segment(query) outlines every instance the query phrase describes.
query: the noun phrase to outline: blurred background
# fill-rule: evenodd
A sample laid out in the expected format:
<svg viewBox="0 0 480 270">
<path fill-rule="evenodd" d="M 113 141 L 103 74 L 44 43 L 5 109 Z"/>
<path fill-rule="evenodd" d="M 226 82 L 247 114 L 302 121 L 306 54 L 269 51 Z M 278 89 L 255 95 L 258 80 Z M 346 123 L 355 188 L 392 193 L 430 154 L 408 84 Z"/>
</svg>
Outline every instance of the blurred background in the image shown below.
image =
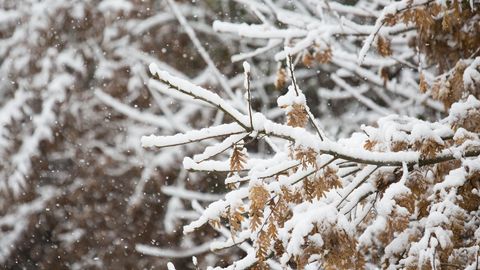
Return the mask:
<svg viewBox="0 0 480 270">
<path fill-rule="evenodd" d="M 182 187 L 194 185 L 196 190 L 208 191 L 215 187 L 216 177 L 198 177 L 187 182 L 187 172 L 180 172 L 182 151 L 146 151 L 140 147 L 140 137 L 151 133 L 166 134 L 208 124 L 216 112 L 195 105 L 185 106 L 170 98 L 152 94 L 146 86 L 149 78 L 148 65 L 153 62 L 172 73 L 207 87 L 214 87 L 218 85 L 194 46 L 165 1 L 141 0 L 116 0 L 94 1 L 56 0 L 32 1 L 2 0 L 0 5 L 0 264 L 2 269 L 166 269 L 167 260 L 174 261 L 179 269 L 187 269 L 192 256 L 178 252 L 161 256 L 146 256 L 134 249 L 138 243 L 178 250 L 183 246 L 192 246 L 213 232 L 207 231 L 185 238 L 181 230 L 181 221 L 193 213 L 183 209 L 181 201 L 169 202 L 169 195 L 162 191 L 162 185 L 183 183 Z M 224 37 L 214 32 L 211 26 L 214 19 L 236 20 L 244 12 L 229 1 L 177 1 L 177 7 L 188 19 L 198 38 L 216 65 L 226 76 L 234 78 L 240 66 L 230 62 L 230 55 L 244 45 L 240 38 Z M 180 215 L 166 217 L 168 207 Z M 210 255 L 209 261 L 221 260 L 222 256 Z M 232 86 L 241 81 L 229 80 Z"/>
</svg>

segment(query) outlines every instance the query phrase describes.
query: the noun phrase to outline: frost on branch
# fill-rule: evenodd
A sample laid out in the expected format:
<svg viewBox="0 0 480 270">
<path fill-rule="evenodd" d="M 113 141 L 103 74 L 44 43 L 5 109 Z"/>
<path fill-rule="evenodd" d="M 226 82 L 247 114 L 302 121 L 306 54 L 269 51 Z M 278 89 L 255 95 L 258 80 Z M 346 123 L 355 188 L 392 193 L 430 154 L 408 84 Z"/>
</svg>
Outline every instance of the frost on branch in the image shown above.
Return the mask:
<svg viewBox="0 0 480 270">
<path fill-rule="evenodd" d="M 277 99 L 278 106 L 284 109 L 287 115 L 285 123 L 273 121 L 261 113 L 254 113 L 248 125 L 248 115 L 230 105 L 228 101 L 208 90 L 176 78 L 152 65 L 153 76 L 150 85 L 157 81 L 169 87 L 167 93 L 188 95 L 227 113 L 227 123 L 169 136 L 148 135 L 142 138 L 143 145 L 162 147 L 204 142 L 208 145 L 203 153 L 184 159 L 184 167 L 189 170 L 215 173 L 224 172 L 225 182 L 230 189 L 223 198 L 209 204 L 205 209 L 193 202 L 199 215 L 197 219 L 184 227 L 184 233 L 188 234 L 205 226 L 211 226 L 223 236 L 223 242 L 212 243 L 211 247 L 215 249 L 238 246 L 248 254 L 225 268 L 217 267 L 213 269 L 322 269 L 362 269 L 370 265 L 378 265 L 389 269 L 414 268 L 418 265 L 434 268 L 446 263 L 467 266 L 475 262 L 475 250 L 479 243 L 474 236 L 480 225 L 478 218 L 480 201 L 478 180 L 480 145 L 475 128 L 465 123 L 466 117 L 477 112 L 480 102 L 473 96 L 452 105 L 449 115 L 442 120 L 431 122 L 407 116 L 390 115 L 379 119 L 375 126 L 363 126 L 363 133 L 354 133 L 348 138 L 336 141 L 324 137 L 309 113 L 309 104 L 293 77 L 286 93 Z M 272 151 L 260 152 L 248 144 L 261 142 L 271 144 Z M 469 256 L 461 256 L 462 251 Z"/>
</svg>

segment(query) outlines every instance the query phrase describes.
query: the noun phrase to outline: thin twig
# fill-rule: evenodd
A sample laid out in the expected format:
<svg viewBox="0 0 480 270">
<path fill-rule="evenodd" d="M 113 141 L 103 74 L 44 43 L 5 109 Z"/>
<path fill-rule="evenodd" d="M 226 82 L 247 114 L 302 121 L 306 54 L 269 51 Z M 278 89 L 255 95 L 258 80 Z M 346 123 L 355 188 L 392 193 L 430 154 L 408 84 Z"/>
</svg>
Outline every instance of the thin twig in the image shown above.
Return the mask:
<svg viewBox="0 0 480 270">
<path fill-rule="evenodd" d="M 250 121 L 251 128 L 253 131 L 253 127 L 252 110 L 251 98 L 250 79 L 251 79 L 250 70 L 245 69 L 245 84 L 247 92 L 248 108 L 249 117 Z"/>
<path fill-rule="evenodd" d="M 287 60 L 287 65 L 290 71 L 292 83 L 293 86 L 297 96 L 299 96 L 299 91 L 296 80 L 293 67 L 292 56 L 288 53 Z M 305 104 L 305 110 L 307 114 L 309 121 L 316 131 L 321 141 L 323 141 L 323 138 L 322 133 L 315 120 L 307 104 Z"/>
<path fill-rule="evenodd" d="M 347 199 L 350 194 L 366 181 L 370 178 L 370 176 L 381 166 L 376 166 L 373 170 L 366 175 L 362 180 L 357 183 L 355 187 L 351 189 L 348 193 L 344 195 L 342 199 L 336 204 L 337 210 L 343 202 Z"/>
<path fill-rule="evenodd" d="M 291 184 L 292 186 L 301 181 L 305 179 L 313 174 L 317 173 L 320 170 L 324 168 L 330 164 L 337 159 L 334 157 L 326 163 L 320 167 L 316 169 L 299 179 L 298 179 L 292 183 Z"/>
<path fill-rule="evenodd" d="M 177 146 L 184 145 L 196 142 L 204 141 L 205 140 L 223 137 L 239 134 L 244 133 L 244 131 L 240 131 L 238 132 L 232 132 L 227 134 L 215 135 L 204 137 L 198 139 L 190 140 L 187 142 L 183 142 L 171 144 L 160 146 L 154 146 L 157 148 L 163 148 Z"/>
<path fill-rule="evenodd" d="M 371 206 L 366 212 L 364 216 L 356 225 L 357 226 L 363 222 L 370 212 L 375 206 L 376 201 L 378 197 L 379 192 L 377 191 L 374 199 Z"/>
<path fill-rule="evenodd" d="M 224 152 L 238 143 L 247 137 L 250 134 L 246 134 L 246 135 L 242 137 L 238 140 L 234 142 L 230 145 L 228 145 L 224 148 L 214 154 L 197 161 L 195 162 L 200 163 L 211 158 L 220 154 Z"/>
<path fill-rule="evenodd" d="M 347 155 L 341 154 L 334 151 L 328 150 L 330 151 L 323 151 L 323 153 L 332 155 L 338 158 L 362 164 L 376 165 L 381 166 L 401 166 L 404 161 L 400 160 L 392 161 L 385 161 L 372 159 L 352 157 Z M 431 165 L 439 163 L 457 159 L 457 157 L 452 153 L 450 154 L 440 155 L 436 157 L 430 158 L 422 158 L 417 161 L 411 161 L 407 162 L 407 165 L 410 166 L 414 165 L 423 166 Z M 480 149 L 474 149 L 472 150 L 468 150 L 463 153 L 463 157 L 475 157 L 480 155 Z"/>
<path fill-rule="evenodd" d="M 280 174 L 284 172 L 299 166 L 301 164 L 300 162 L 298 163 L 276 172 L 269 175 L 263 176 L 258 177 L 258 179 L 266 179 Z M 245 178 L 240 179 L 237 181 L 228 182 L 228 184 L 234 184 L 244 182 L 251 180 L 249 177 L 245 177 Z"/>
<path fill-rule="evenodd" d="M 293 66 L 292 57 L 289 53 L 287 56 L 287 65 L 289 69 L 291 77 L 292 83 L 293 86 L 296 93 L 296 96 L 299 96 L 299 91 L 297 85 L 296 79 L 294 74 L 294 70 Z"/>
<path fill-rule="evenodd" d="M 344 178 L 350 175 L 352 175 L 362 170 L 359 168 L 354 170 L 353 170 L 345 174 L 340 176 L 340 178 Z"/>
</svg>

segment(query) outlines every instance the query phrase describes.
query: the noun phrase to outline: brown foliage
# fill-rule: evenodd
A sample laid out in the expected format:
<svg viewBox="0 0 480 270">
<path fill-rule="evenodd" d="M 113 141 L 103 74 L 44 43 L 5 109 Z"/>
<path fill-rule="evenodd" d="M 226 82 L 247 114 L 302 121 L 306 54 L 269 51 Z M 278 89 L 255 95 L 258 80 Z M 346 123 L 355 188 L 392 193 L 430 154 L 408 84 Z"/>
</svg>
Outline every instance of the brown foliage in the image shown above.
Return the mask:
<svg viewBox="0 0 480 270">
<path fill-rule="evenodd" d="M 287 123 L 289 126 L 296 127 L 305 127 L 308 121 L 308 116 L 304 106 L 300 104 L 293 104 L 290 110 L 288 111 L 287 116 Z"/>
<path fill-rule="evenodd" d="M 308 67 L 312 67 L 313 64 L 315 60 L 315 58 L 310 52 L 306 51 L 305 51 L 303 55 L 302 61 L 304 65 Z"/>
<path fill-rule="evenodd" d="M 251 231 L 256 231 L 262 223 L 264 209 L 267 202 L 270 198 L 270 194 L 268 192 L 263 186 L 258 185 L 250 188 L 249 199 L 251 200 L 251 204 L 249 212 L 250 222 L 250 227 Z"/>
<path fill-rule="evenodd" d="M 234 146 L 233 149 L 230 159 L 230 170 L 233 172 L 238 172 L 244 169 L 245 164 L 246 160 L 246 155 L 244 152 L 244 148 L 240 146 Z"/>
<path fill-rule="evenodd" d="M 295 159 L 299 161 L 305 170 L 308 166 L 317 167 L 316 161 L 317 153 L 311 148 L 303 149 L 299 148 L 295 150 Z"/>
<path fill-rule="evenodd" d="M 479 133 L 480 131 L 480 111 L 476 109 L 473 109 L 469 110 L 466 116 L 460 119 L 454 123 L 453 127 L 454 129 L 463 128 L 467 130 L 472 132 Z"/>
<path fill-rule="evenodd" d="M 332 49 L 329 47 L 325 48 L 327 49 L 317 51 L 314 53 L 314 57 L 318 63 L 319 62 L 321 64 L 326 64 L 330 62 L 332 58 Z"/>
<path fill-rule="evenodd" d="M 274 82 L 276 90 L 281 90 L 285 88 L 287 78 L 287 74 L 285 69 L 283 68 L 279 68 L 277 71 L 275 83 Z"/>
<path fill-rule="evenodd" d="M 391 45 L 390 41 L 387 39 L 381 36 L 378 36 L 377 39 L 377 49 L 379 54 L 384 57 L 390 56 L 392 54 Z"/>
</svg>

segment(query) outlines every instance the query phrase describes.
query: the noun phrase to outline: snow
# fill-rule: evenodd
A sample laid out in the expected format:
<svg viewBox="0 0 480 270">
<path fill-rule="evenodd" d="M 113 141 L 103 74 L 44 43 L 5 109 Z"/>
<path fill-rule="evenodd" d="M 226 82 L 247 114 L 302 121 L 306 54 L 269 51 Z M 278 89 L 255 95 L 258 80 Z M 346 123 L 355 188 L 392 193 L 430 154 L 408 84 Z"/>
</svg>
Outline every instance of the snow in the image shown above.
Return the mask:
<svg viewBox="0 0 480 270">
<path fill-rule="evenodd" d="M 0 9 L 0 30 L 4 30 L 8 29 L 10 25 L 14 23 L 21 18 L 21 13 L 17 10 L 10 10 Z"/>
<path fill-rule="evenodd" d="M 277 228 L 285 253 L 269 254 L 266 262 L 271 269 L 293 269 L 294 257 L 304 255 L 306 245 L 325 246 L 325 232 L 340 230 L 356 240 L 361 248 L 378 247 L 380 254 L 376 261 L 393 269 L 432 263 L 434 268 L 442 263 L 436 252 L 452 248 L 457 217 L 465 217 L 465 231 L 471 238 L 480 236 L 475 219 L 478 211 L 466 211 L 460 193 L 479 194 L 480 190 L 463 188 L 480 169 L 478 134 L 456 127 L 480 110 L 480 101 L 473 95 L 480 82 L 480 57 L 464 59 L 463 86 L 472 96 L 464 96 L 448 110 L 429 92 L 418 94 L 419 71 L 431 86 L 436 81 L 446 82 L 453 71 L 444 72 L 422 52 L 411 48 L 408 41 L 418 35 L 418 29 L 399 20 L 394 26 L 386 25 L 385 19 L 412 7 L 431 8 L 431 1 L 423 0 L 333 2 L 329 1 L 276 1 L 238 0 L 241 17 L 228 19 L 228 5 L 211 6 L 171 0 L 153 5 L 141 1 L 103 0 L 93 6 L 79 1 L 37 1 L 12 1 L 0 10 L 0 73 L 0 154 L 3 158 L 0 170 L 0 233 L 0 263 L 11 262 L 14 251 L 38 221 L 41 230 L 50 230 L 60 249 L 73 251 L 85 236 L 98 231 L 96 215 L 112 210 L 112 202 L 126 211 L 117 217 L 122 222 L 107 222 L 113 229 L 104 233 L 107 242 L 127 248 L 114 225 L 120 223 L 136 236 L 136 213 L 158 216 L 151 230 L 175 239 L 181 225 L 185 234 L 173 243 L 155 243 L 150 235 L 143 235 L 144 243 L 136 243 L 135 249 L 145 261 L 150 256 L 162 257 L 161 261 L 192 257 L 193 265 L 199 264 L 195 256 L 202 256 L 202 267 L 217 264 L 225 266 L 207 269 L 248 269 L 257 262 L 256 254 L 258 231 L 250 231 L 250 191 L 253 186 L 264 187 L 270 199 L 264 208 L 264 221 L 272 212 L 272 202 L 279 202 L 285 189 L 303 196 L 300 202 L 289 201 L 285 226 Z M 304 179 L 324 180 L 327 176 L 338 177 L 339 187 L 327 190 L 321 198 L 306 199 Z M 167 62 L 180 57 L 174 32 L 188 36 L 187 45 L 202 58 L 194 65 Z M 92 246 L 85 252 L 78 248 L 82 262 L 72 262 L 72 268 L 107 267 L 108 261 Z M 295 105 L 303 105 L 310 120 L 306 128 L 287 126 L 282 114 L 291 112 Z M 247 160 L 243 169 L 231 172 L 229 154 L 236 145 L 243 145 Z M 391 224 L 392 215 L 408 218 L 406 230 L 398 231 L 385 243 L 380 239 Z M 393 55 L 385 58 L 369 51 L 379 35 L 391 41 Z M 240 230 L 232 234 L 225 214 L 240 207 L 245 211 Z M 273 91 L 272 85 L 279 69 L 285 69 L 292 84 L 287 90 Z M 416 148 L 430 139 L 441 145 L 442 150 L 427 158 Z M 305 269 L 320 269 L 326 250 L 309 258 Z M 219 221 L 215 240 L 199 229 L 210 221 Z M 232 256 L 230 262 L 220 262 L 211 249 L 228 249 Z M 68 211 L 78 208 L 74 201 L 82 202 L 88 222 Z M 404 197 L 417 199 L 413 213 L 399 204 Z M 308 150 L 313 164 L 303 165 L 297 156 L 301 150 Z M 69 200 L 70 191 L 63 186 L 73 180 L 81 189 Z M 472 246 L 460 251 L 454 247 L 452 254 L 464 252 L 466 258 L 478 252 L 478 247 Z M 55 222 L 55 231 L 43 220 L 67 216 L 69 221 Z M 426 185 L 424 193 L 411 196 L 409 186 Z M 229 65 L 217 58 L 219 53 L 243 64 Z M 332 57 L 327 62 L 317 58 L 328 48 Z M 234 188 L 228 191 L 214 185 L 223 181 Z M 405 144 L 405 151 L 392 152 L 396 143 Z M 209 24 L 216 15 L 231 22 L 215 21 L 212 29 Z M 56 204 L 65 200 L 73 207 L 64 209 Z M 367 269 L 377 267 L 367 255 Z M 185 51 L 185 58 L 195 59 L 195 53 Z M 427 211 L 418 211 L 422 203 L 428 204 Z M 249 99 L 243 99 L 242 80 Z M 364 149 L 367 141 L 373 144 L 371 150 Z M 461 31 L 469 33 L 470 22 Z M 176 269 L 172 263 L 167 263 L 168 270 Z M 365 123 L 360 133 L 358 123 Z M 473 268 L 472 261 L 463 266 Z"/>
<path fill-rule="evenodd" d="M 32 122 L 36 128 L 31 135 L 24 140 L 21 145 L 19 150 L 15 154 L 10 157 L 15 170 L 7 180 L 7 185 L 13 190 L 14 194 L 19 194 L 26 184 L 25 179 L 31 168 L 31 162 L 29 158 L 39 151 L 38 146 L 42 140 L 53 141 L 53 135 L 50 126 L 54 124 L 55 118 L 54 110 L 57 102 L 63 101 L 65 97 L 65 93 L 68 87 L 72 84 L 73 80 L 72 76 L 63 73 L 52 80 L 46 92 L 47 98 L 43 106 L 41 113 L 33 117 Z"/>
<path fill-rule="evenodd" d="M 467 177 L 476 173 L 480 171 L 480 158 L 476 157 L 478 158 L 467 160 L 469 159 L 462 160 L 462 167 L 457 169 L 451 170 L 448 175 L 447 174 L 442 182 L 438 183 L 434 186 L 434 190 L 437 191 L 446 190 L 453 187 L 459 187 L 463 185 L 467 181 Z"/>
<path fill-rule="evenodd" d="M 239 24 L 218 21 L 214 21 L 213 26 L 214 31 L 235 33 L 242 37 L 257 38 L 283 38 L 288 39 L 302 37 L 306 35 L 307 31 L 299 29 L 291 29 L 285 30 L 272 28 L 268 26 L 264 25 L 249 25 L 245 23 Z"/>
<path fill-rule="evenodd" d="M 267 52 L 273 48 L 282 44 L 281 40 L 279 39 L 271 39 L 265 47 L 262 47 L 254 50 L 250 52 L 243 53 L 239 53 L 235 55 L 232 56 L 231 59 L 232 62 L 236 62 L 244 60 L 248 58 L 251 58 L 255 56 L 260 55 L 263 53 Z"/>
<path fill-rule="evenodd" d="M 15 92 L 14 97 L 6 102 L 0 110 L 0 153 L 2 153 L 4 148 L 8 146 L 9 142 L 7 138 L 7 131 L 6 126 L 14 120 L 21 118 L 21 110 L 25 103 L 32 95 L 31 93 L 26 91 L 22 88 Z"/>
<path fill-rule="evenodd" d="M 410 243 L 410 241 L 409 237 L 412 233 L 412 229 L 407 229 L 396 236 L 396 238 L 385 247 L 385 251 L 387 259 L 388 258 L 393 258 L 395 254 L 396 255 L 400 254 L 406 250 Z"/>
<path fill-rule="evenodd" d="M 424 140 L 432 140 L 442 145 L 444 144 L 444 143 L 440 136 L 439 136 L 433 132 L 431 128 L 427 125 L 420 123 L 418 124 L 414 124 L 412 127 L 411 137 L 411 141 Z"/>
<path fill-rule="evenodd" d="M 337 212 L 336 208 L 331 205 L 326 205 L 322 202 L 314 201 L 312 202 L 305 202 L 296 206 L 293 210 L 293 217 L 285 223 L 285 226 L 278 231 L 279 237 L 284 243 L 288 243 L 286 247 L 286 253 L 281 257 L 280 261 L 282 265 L 286 265 L 291 257 L 301 255 L 303 251 L 303 245 L 305 241 L 304 237 L 313 229 L 314 223 L 321 227 L 328 228 L 338 226 L 340 230 L 345 230 L 346 232 L 350 232 L 351 228 L 345 227 L 349 223 L 343 221 L 344 217 Z"/>
<path fill-rule="evenodd" d="M 476 57 L 474 61 L 464 70 L 463 77 L 463 82 L 465 87 L 474 89 L 475 86 L 479 87 L 480 85 L 480 72 L 478 69 L 480 66 L 480 57 Z M 473 3 L 473 1 L 470 2 Z"/>
<path fill-rule="evenodd" d="M 244 61 L 243 64 L 243 66 L 245 74 L 247 74 L 251 72 L 251 69 L 250 64 L 246 61 Z M 246 86 L 245 88 L 247 88 Z"/>
<path fill-rule="evenodd" d="M 462 185 L 465 181 L 466 173 L 464 168 L 461 168 L 450 171 L 448 175 L 446 176 L 444 181 L 435 185 L 434 188 L 435 191 L 439 191 L 443 189 L 444 190 L 450 187 L 457 187 Z"/>
<path fill-rule="evenodd" d="M 237 189 L 226 193 L 223 199 L 212 202 L 206 209 L 201 211 L 201 216 L 184 227 L 184 234 L 190 233 L 212 220 L 219 220 L 229 208 L 244 207 L 248 212 L 248 191 L 251 186 L 261 185 L 273 196 L 281 192 L 283 186 L 294 190 L 301 187 L 301 180 L 317 173 L 317 169 L 331 163 L 335 167 L 336 160 L 346 160 L 352 163 L 359 163 L 349 171 L 354 172 L 354 176 L 341 179 L 343 186 L 337 190 L 327 192 L 324 199 L 292 205 L 293 215 L 277 233 L 285 245 L 285 252 L 280 258 L 280 263 L 285 266 L 291 258 L 302 254 L 306 239 L 316 224 L 339 227 L 349 234 L 354 235 L 357 224 L 362 222 L 371 209 L 375 207 L 376 217 L 357 238 L 361 246 L 369 246 L 378 244 L 380 234 L 387 229 L 387 220 L 394 214 L 406 217 L 412 214 L 406 209 L 397 204 L 397 200 L 412 193 L 406 185 L 409 173 L 409 165 L 416 165 L 422 160 L 421 153 L 410 149 L 405 151 L 391 152 L 390 148 L 391 142 L 404 142 L 409 146 L 419 141 L 432 140 L 441 145 L 445 144 L 443 139 L 455 135 L 448 119 L 437 122 L 428 122 L 412 117 L 396 115 L 384 110 L 365 98 L 364 104 L 386 116 L 378 120 L 378 125 L 362 127 L 366 134 L 357 133 L 346 139 L 335 141 L 321 137 L 303 128 L 289 126 L 272 121 L 259 112 L 252 115 L 252 130 L 243 125 L 244 114 L 231 115 L 241 120 L 236 122 L 170 136 L 154 136 L 144 137 L 142 142 L 144 146 L 172 146 L 213 138 L 225 137 L 223 140 L 205 148 L 204 152 L 193 157 L 185 157 L 183 163 L 185 169 L 190 170 L 210 172 L 230 172 L 229 160 L 211 160 L 247 137 L 260 138 L 266 136 L 284 140 L 286 149 L 308 148 L 318 153 L 317 166 L 298 167 L 298 162 L 278 147 L 272 159 L 248 158 L 243 172 L 233 174 L 226 178 L 225 183 L 235 183 Z M 457 211 L 451 191 L 447 192 L 448 188 L 461 186 L 465 180 L 465 170 L 461 168 L 450 172 L 443 182 L 435 184 L 434 191 L 438 191 L 448 199 L 433 205 L 427 218 L 419 222 L 425 229 L 424 237 L 409 248 L 409 254 L 416 254 L 421 260 L 425 260 L 437 246 L 445 248 L 451 244 L 451 232 L 443 228 L 449 221 L 448 217 Z M 151 66 L 152 73 L 156 74 L 168 84 L 177 85 L 174 89 L 202 99 L 207 103 L 217 106 L 224 106 L 217 96 L 171 77 Z M 306 99 L 301 90 L 291 85 L 285 94 L 277 98 L 277 105 L 287 110 L 296 103 L 307 107 Z M 453 105 L 449 118 L 459 115 L 465 115 L 465 111 L 478 105 L 476 99 L 469 97 L 467 101 Z M 451 147 L 437 153 L 438 158 L 461 158 L 467 146 Z M 390 254 L 397 254 L 404 251 L 409 239 L 404 237 L 394 240 L 401 246 L 395 247 L 389 244 L 386 251 Z M 381 197 L 377 201 L 378 185 L 375 181 L 385 181 L 390 184 L 383 192 Z M 230 246 L 234 242 L 233 236 L 222 243 L 214 243 L 211 248 L 222 248 Z M 203 199 L 193 193 L 181 194 L 185 191 L 172 192 L 171 196 L 178 192 L 178 198 Z M 367 139 L 376 141 L 375 151 L 366 150 L 363 146 Z M 248 255 L 231 266 L 236 267 L 239 261 L 242 267 L 246 267 L 252 263 Z M 464 160 L 464 167 L 476 170 L 480 167 L 476 162 Z M 394 176 L 395 166 L 403 169 L 402 178 L 398 182 Z M 252 237 L 245 228 L 236 235 L 242 239 Z M 322 246 L 321 234 L 310 240 Z M 361 216 L 350 221 L 346 216 L 358 212 Z M 345 81 L 336 75 L 331 77 L 341 86 Z M 243 62 L 246 76 L 250 70 L 249 64 Z M 380 175 L 390 175 L 391 179 L 379 180 Z M 363 199 L 371 201 L 364 206 L 360 206 Z M 267 206 L 264 211 L 267 216 L 271 210 Z M 275 175 L 275 182 L 268 179 Z M 287 170 L 287 175 L 278 174 Z M 435 238 L 426 238 L 435 233 Z M 354 91 L 343 84 L 344 88 Z M 288 54 L 291 49 L 284 49 Z"/>
<path fill-rule="evenodd" d="M 240 270 L 247 269 L 251 266 L 257 261 L 255 255 L 255 251 L 252 247 L 247 250 L 247 255 L 241 259 L 237 260 L 231 265 L 225 268 L 218 267 L 212 268 L 214 267 L 208 267 L 207 270 Z"/>
<path fill-rule="evenodd" d="M 165 194 L 171 196 L 175 198 L 186 199 L 202 201 L 216 201 L 221 199 L 225 196 L 221 194 L 212 194 L 200 192 L 189 190 L 186 189 L 173 186 L 162 186 L 161 190 Z"/>
<path fill-rule="evenodd" d="M 163 147 L 179 145 L 213 138 L 223 136 L 239 133 L 243 133 L 244 129 L 236 123 L 232 123 L 230 124 L 225 124 L 213 127 L 190 131 L 183 134 L 179 134 L 171 136 L 159 136 L 153 135 L 147 136 L 143 136 L 141 140 L 142 147 Z"/>
<path fill-rule="evenodd" d="M 223 99 L 218 95 L 201 87 L 195 85 L 186 80 L 170 75 L 167 71 L 162 71 L 158 68 L 156 64 L 152 63 L 149 67 L 151 74 L 158 76 L 159 79 L 164 81 L 181 92 L 188 95 L 193 96 L 206 102 L 219 108 L 234 118 L 240 124 L 247 127 L 247 117 L 232 106 Z"/>
<path fill-rule="evenodd" d="M 4 263 L 9 257 L 12 252 L 13 252 L 17 242 L 21 240 L 21 236 L 24 231 L 28 229 L 30 215 L 36 214 L 44 210 L 49 201 L 60 194 L 58 189 L 46 187 L 39 189 L 39 197 L 32 201 L 20 205 L 14 209 L 10 209 L 8 213 L 0 217 L 0 226 L 3 228 L 13 227 L 9 230 L 0 232 L 0 263 Z"/>
<path fill-rule="evenodd" d="M 196 162 L 192 159 L 186 156 L 183 160 L 183 167 L 187 170 L 194 171 L 217 172 L 230 172 L 230 162 L 227 160 L 224 161 L 210 160 L 203 161 L 199 163 Z M 244 169 L 246 170 L 252 167 L 254 163 L 257 160 L 249 160 L 246 164 Z"/>
<path fill-rule="evenodd" d="M 247 231 L 243 231 L 239 233 L 241 234 L 236 235 L 234 239 L 231 237 L 224 241 L 216 241 L 211 243 L 210 248 L 213 251 L 226 249 L 226 248 L 234 246 L 247 240 L 251 238 L 251 232 Z"/>
<path fill-rule="evenodd" d="M 206 147 L 203 153 L 194 156 L 193 159 L 195 162 L 200 163 L 200 162 L 211 158 L 223 152 L 227 149 L 228 149 L 232 148 L 235 144 L 240 143 L 241 143 L 241 140 L 245 138 L 248 134 L 246 133 L 242 133 L 238 134 L 232 135 L 228 137 L 221 142 L 212 146 L 210 146 Z"/>
<path fill-rule="evenodd" d="M 105 13 L 110 12 L 119 12 L 117 11 L 127 12 L 131 11 L 133 9 L 133 5 L 131 2 L 124 0 L 105 0 L 100 3 L 98 9 L 99 7 L 99 10 Z"/>
<path fill-rule="evenodd" d="M 446 122 L 453 123 L 458 121 L 467 117 L 469 111 L 475 109 L 479 110 L 480 108 L 480 101 L 472 95 L 469 95 L 466 100 L 462 102 L 462 101 L 454 103 L 451 107 L 449 112 L 449 116 L 445 119 Z"/>
<path fill-rule="evenodd" d="M 82 58 L 74 49 L 69 49 L 71 50 L 66 50 L 62 52 L 58 55 L 57 62 L 59 64 L 68 67 L 72 69 L 80 74 L 85 75 L 85 64 Z"/>
<path fill-rule="evenodd" d="M 369 108 L 370 108 L 378 113 L 383 116 L 391 115 L 393 113 L 392 112 L 382 107 L 377 105 L 376 103 L 369 99 L 365 97 L 361 94 L 355 89 L 338 76 L 332 73 L 331 77 L 334 82 L 339 86 L 345 90 L 358 100 Z"/>
<path fill-rule="evenodd" d="M 303 95 L 300 90 L 298 96 L 293 85 L 289 85 L 287 93 L 281 96 L 277 99 L 277 103 L 279 107 L 286 107 L 291 106 L 295 104 L 301 105 L 305 105 L 306 103 L 306 99 L 304 95 Z"/>
<path fill-rule="evenodd" d="M 136 251 L 146 255 L 154 256 L 172 259 L 173 258 L 181 258 L 192 257 L 193 255 L 200 254 L 206 252 L 210 250 L 209 245 L 210 247 L 210 242 L 208 242 L 201 245 L 193 247 L 188 247 L 188 251 L 179 248 L 178 250 L 172 249 L 167 249 L 141 244 L 137 244 L 135 247 Z M 172 263 L 170 261 L 168 264 L 169 270 L 175 269 Z"/>
<path fill-rule="evenodd" d="M 85 233 L 86 232 L 82 229 L 77 228 L 69 232 L 64 233 L 59 235 L 59 239 L 63 242 L 65 242 L 68 244 L 70 244 L 80 240 L 81 238 Z"/>
<path fill-rule="evenodd" d="M 206 223 L 210 220 L 214 220 L 220 217 L 222 213 L 224 213 L 226 207 L 229 205 L 227 201 L 223 200 L 222 200 L 211 203 L 208 207 L 207 207 L 199 218 L 188 225 L 184 226 L 183 229 L 184 234 L 187 234 L 192 232 Z"/>
<path fill-rule="evenodd" d="M 176 270 L 176 269 L 173 264 L 174 263 L 168 262 L 167 265 L 167 269 L 170 270 Z"/>
</svg>

